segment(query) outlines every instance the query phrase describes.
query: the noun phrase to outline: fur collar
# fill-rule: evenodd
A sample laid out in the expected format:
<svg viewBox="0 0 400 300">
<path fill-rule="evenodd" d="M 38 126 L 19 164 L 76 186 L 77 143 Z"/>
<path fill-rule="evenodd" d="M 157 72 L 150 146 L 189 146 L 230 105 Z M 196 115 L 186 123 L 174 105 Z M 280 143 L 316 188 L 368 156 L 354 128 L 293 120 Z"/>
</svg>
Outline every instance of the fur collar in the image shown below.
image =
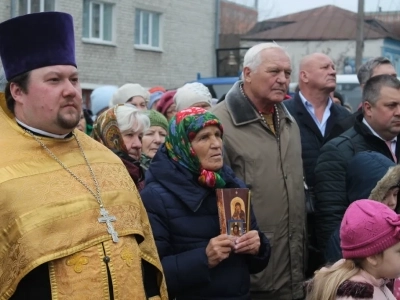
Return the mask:
<svg viewBox="0 0 400 300">
<path fill-rule="evenodd" d="M 258 113 L 242 94 L 240 90 L 240 85 L 243 81 L 237 81 L 230 90 L 227 94 L 225 100 L 228 110 L 231 114 L 234 125 L 239 126 L 254 122 L 261 120 L 261 119 Z M 294 123 L 294 119 L 293 118 L 283 103 L 277 103 L 278 112 L 291 122 Z"/>
<path fill-rule="evenodd" d="M 377 185 L 375 187 L 371 192 L 369 199 L 372 199 L 377 201 L 382 202 L 390 188 L 394 187 L 399 185 L 400 179 L 400 165 L 399 165 L 389 168 L 389 169 L 382 179 L 378 181 Z"/>
<path fill-rule="evenodd" d="M 374 286 L 371 284 L 363 282 L 358 282 L 347 280 L 346 279 L 339 287 L 337 292 L 337 296 L 342 297 L 349 297 L 359 299 L 371 299 L 373 298 L 374 290 Z"/>
</svg>

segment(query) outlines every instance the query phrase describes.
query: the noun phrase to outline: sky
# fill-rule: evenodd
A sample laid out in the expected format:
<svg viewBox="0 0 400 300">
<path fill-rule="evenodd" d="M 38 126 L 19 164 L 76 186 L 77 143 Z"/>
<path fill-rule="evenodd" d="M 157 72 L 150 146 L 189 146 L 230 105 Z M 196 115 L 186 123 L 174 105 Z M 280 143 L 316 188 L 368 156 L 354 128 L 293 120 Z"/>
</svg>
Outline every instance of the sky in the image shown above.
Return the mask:
<svg viewBox="0 0 400 300">
<path fill-rule="evenodd" d="M 258 0 L 259 20 L 262 20 L 280 16 L 327 5 L 334 5 L 356 12 L 358 8 L 358 0 Z M 378 11 L 379 5 L 383 11 L 400 11 L 400 0 L 364 0 L 364 7 L 365 12 Z M 230 1 L 239 3 L 250 6 L 254 6 L 255 0 L 230 0 Z"/>
</svg>

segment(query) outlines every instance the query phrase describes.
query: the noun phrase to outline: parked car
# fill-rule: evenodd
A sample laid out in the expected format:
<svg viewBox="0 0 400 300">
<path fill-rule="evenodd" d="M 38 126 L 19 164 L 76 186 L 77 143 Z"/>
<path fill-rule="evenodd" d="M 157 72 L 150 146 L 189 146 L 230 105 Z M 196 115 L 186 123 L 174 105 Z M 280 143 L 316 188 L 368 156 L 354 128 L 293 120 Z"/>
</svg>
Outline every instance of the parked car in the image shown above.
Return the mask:
<svg viewBox="0 0 400 300">
<path fill-rule="evenodd" d="M 205 85 L 209 90 L 213 98 L 219 99 L 223 96 L 228 92 L 235 82 L 239 80 L 239 76 L 235 77 L 201 77 L 200 73 L 197 73 L 197 79 L 191 82 L 199 82 Z"/>
</svg>

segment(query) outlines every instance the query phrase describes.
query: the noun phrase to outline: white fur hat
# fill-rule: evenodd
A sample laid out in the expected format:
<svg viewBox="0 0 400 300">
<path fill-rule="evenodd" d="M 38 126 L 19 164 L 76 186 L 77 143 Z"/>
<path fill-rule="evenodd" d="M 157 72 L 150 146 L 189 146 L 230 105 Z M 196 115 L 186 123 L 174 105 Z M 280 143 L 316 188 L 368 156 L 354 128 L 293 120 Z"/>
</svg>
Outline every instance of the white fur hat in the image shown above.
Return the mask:
<svg viewBox="0 0 400 300">
<path fill-rule="evenodd" d="M 127 83 L 120 87 L 114 94 L 112 98 L 110 103 L 110 107 L 111 107 L 118 104 L 122 104 L 126 103 L 129 99 L 136 96 L 140 96 L 143 97 L 147 104 L 147 101 L 148 103 L 150 97 L 150 93 L 144 88 L 139 84 Z"/>
<path fill-rule="evenodd" d="M 178 89 L 174 97 L 174 103 L 175 101 L 177 112 L 190 107 L 196 103 L 203 102 L 208 103 L 211 107 L 212 103 L 212 97 L 207 87 L 201 83 L 195 82 L 192 83 L 188 83 Z"/>
</svg>

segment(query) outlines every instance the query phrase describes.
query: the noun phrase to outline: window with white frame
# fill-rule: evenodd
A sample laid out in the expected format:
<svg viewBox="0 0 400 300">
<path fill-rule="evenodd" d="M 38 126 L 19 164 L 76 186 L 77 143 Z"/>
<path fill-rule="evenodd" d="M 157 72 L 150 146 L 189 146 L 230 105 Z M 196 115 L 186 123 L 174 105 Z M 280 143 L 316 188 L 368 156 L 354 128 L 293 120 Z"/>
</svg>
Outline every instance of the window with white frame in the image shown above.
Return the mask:
<svg viewBox="0 0 400 300">
<path fill-rule="evenodd" d="M 149 48 L 153 48 L 160 49 L 161 47 L 161 15 L 160 13 L 148 11 L 144 10 L 136 9 L 135 14 L 135 45 Z"/>
<path fill-rule="evenodd" d="M 18 13 L 19 15 L 23 15 L 33 13 L 52 11 L 56 10 L 55 9 L 55 0 L 19 0 L 18 5 L 19 3 L 18 9 Z"/>
<path fill-rule="evenodd" d="M 114 4 L 96 1 L 88 0 L 84 0 L 83 11 L 83 38 L 94 41 L 111 42 L 113 41 L 113 30 L 114 16 L 113 12 L 114 8 Z"/>
</svg>

